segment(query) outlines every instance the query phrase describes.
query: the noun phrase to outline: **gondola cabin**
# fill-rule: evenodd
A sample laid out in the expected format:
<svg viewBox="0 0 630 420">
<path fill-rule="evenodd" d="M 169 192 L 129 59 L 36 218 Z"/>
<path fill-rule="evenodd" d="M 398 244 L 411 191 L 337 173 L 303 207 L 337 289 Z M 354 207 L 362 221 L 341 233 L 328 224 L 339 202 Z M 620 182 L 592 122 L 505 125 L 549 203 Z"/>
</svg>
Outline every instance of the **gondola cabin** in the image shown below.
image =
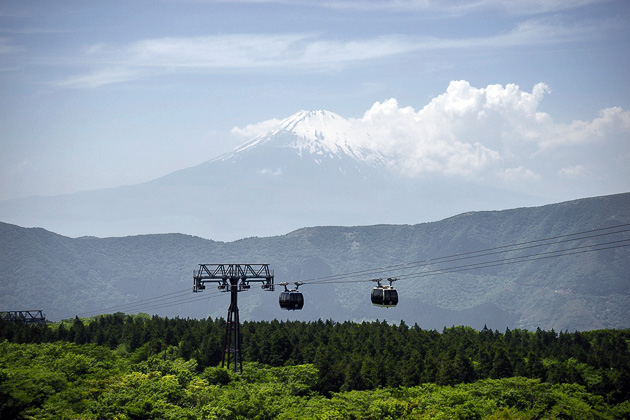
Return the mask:
<svg viewBox="0 0 630 420">
<path fill-rule="evenodd" d="M 398 295 L 397 291 L 391 284 L 391 283 L 397 279 L 388 279 L 390 282 L 389 286 L 384 286 L 380 284 L 381 279 L 376 279 L 377 286 L 372 289 L 371 297 L 371 301 L 373 305 L 383 307 L 395 307 L 398 303 Z"/>
<path fill-rule="evenodd" d="M 303 296 L 301 292 L 286 291 L 281 293 L 280 296 L 279 301 L 281 309 L 286 310 L 301 310 L 304 304 L 304 300 Z"/>
<path fill-rule="evenodd" d="M 298 291 L 298 287 L 303 283 L 296 282 L 296 289 L 289 290 L 287 287 L 288 283 L 280 283 L 280 285 L 284 285 L 285 291 L 281 292 L 279 299 L 279 303 L 282 310 L 301 310 L 304 305 L 304 298 L 302 293 Z"/>
</svg>

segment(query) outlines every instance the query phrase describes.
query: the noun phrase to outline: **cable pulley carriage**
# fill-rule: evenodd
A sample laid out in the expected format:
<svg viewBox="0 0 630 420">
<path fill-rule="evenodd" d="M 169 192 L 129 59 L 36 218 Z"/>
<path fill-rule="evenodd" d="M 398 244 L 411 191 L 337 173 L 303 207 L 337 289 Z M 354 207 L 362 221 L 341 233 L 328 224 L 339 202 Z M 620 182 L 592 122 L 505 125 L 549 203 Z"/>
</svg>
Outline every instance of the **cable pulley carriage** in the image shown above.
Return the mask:
<svg viewBox="0 0 630 420">
<path fill-rule="evenodd" d="M 302 282 L 295 282 L 295 289 L 288 289 L 287 287 L 289 283 L 287 282 L 283 282 L 278 284 L 284 286 L 285 290 L 280 294 L 279 298 L 279 302 L 281 309 L 286 310 L 301 310 L 304 305 L 304 298 L 302 293 L 298 291 L 299 286 L 303 284 Z"/>
<path fill-rule="evenodd" d="M 398 294 L 396 289 L 391 285 L 395 281 L 399 279 L 395 278 L 388 278 L 387 281 L 389 281 L 389 285 L 382 285 L 380 282 L 384 280 L 379 278 L 371 280 L 378 283 L 372 290 L 371 295 L 371 301 L 374 306 L 385 307 L 395 307 L 398 302 Z"/>
</svg>

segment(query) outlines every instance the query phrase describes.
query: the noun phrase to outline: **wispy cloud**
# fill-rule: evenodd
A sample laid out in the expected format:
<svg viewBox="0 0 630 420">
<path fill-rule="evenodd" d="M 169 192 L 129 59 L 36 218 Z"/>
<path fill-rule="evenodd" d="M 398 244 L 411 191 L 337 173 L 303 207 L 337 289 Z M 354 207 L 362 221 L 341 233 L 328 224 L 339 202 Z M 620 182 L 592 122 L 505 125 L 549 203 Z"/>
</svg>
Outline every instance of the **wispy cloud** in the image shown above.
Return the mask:
<svg viewBox="0 0 630 420">
<path fill-rule="evenodd" d="M 23 50 L 23 48 L 13 45 L 9 39 L 7 38 L 0 38 L 0 54 L 6 54 L 18 52 Z"/>
<path fill-rule="evenodd" d="M 303 6 L 327 8 L 341 10 L 398 12 L 420 12 L 439 15 L 459 16 L 491 10 L 498 10 L 513 15 L 532 15 L 556 12 L 584 7 L 593 4 L 607 2 L 611 0 L 464 0 L 322 0 L 316 2 L 309 0 L 193 0 L 198 2 L 213 3 L 279 4 L 285 6 Z"/>
<path fill-rule="evenodd" d="M 545 19 L 537 19 L 522 23 L 509 32 L 487 37 L 463 38 L 444 38 L 398 35 L 388 35 L 371 38 L 340 40 L 327 39 L 322 34 L 306 33 L 271 34 L 237 34 L 190 37 L 170 37 L 140 40 L 125 45 L 97 44 L 88 48 L 76 60 L 95 70 L 58 82 L 59 87 L 90 88 L 137 79 L 145 76 L 177 71 L 215 72 L 236 70 L 261 71 L 268 69 L 291 71 L 323 71 L 340 70 L 358 62 L 383 59 L 403 54 L 420 53 L 429 51 L 480 48 L 500 48 L 516 46 L 569 42 L 589 36 L 595 28 L 584 26 L 571 26 Z"/>
<path fill-rule="evenodd" d="M 117 68 L 108 68 L 96 71 L 88 74 L 72 77 L 57 83 L 58 86 L 72 88 L 95 88 L 111 84 L 125 82 L 143 77 L 148 75 L 148 72 L 128 67 L 119 67 Z"/>
<path fill-rule="evenodd" d="M 416 50 L 421 46 L 416 40 L 393 36 L 370 39 L 343 41 L 325 40 L 314 34 L 284 34 L 280 35 L 258 34 L 234 34 L 184 38 L 162 38 L 142 40 L 122 46 L 98 44 L 87 49 L 81 60 L 93 67 L 104 67 L 91 73 L 70 78 L 59 83 L 60 86 L 79 87 L 95 87 L 117 82 L 136 79 L 145 75 L 178 70 L 197 71 L 227 71 L 237 69 L 243 70 L 286 69 L 295 69 L 317 71 L 339 68 L 356 61 L 381 58 Z"/>
</svg>

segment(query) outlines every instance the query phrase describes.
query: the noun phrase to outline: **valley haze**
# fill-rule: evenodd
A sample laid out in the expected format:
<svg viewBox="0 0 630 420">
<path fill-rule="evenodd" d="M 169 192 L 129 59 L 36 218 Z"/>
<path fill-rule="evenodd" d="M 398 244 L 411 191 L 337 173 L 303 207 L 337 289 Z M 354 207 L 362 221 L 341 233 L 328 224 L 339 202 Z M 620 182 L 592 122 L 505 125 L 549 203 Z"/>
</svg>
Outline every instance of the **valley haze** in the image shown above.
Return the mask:
<svg viewBox="0 0 630 420">
<path fill-rule="evenodd" d="M 102 237 L 175 232 L 195 235 L 215 240 L 230 241 L 246 237 L 280 235 L 305 226 L 397 224 L 413 224 L 434 221 L 469 211 L 495 210 L 542 205 L 573 198 L 577 191 L 585 192 L 607 190 L 622 192 L 627 180 L 619 181 L 629 167 L 617 162 L 627 158 L 627 132 L 630 128 L 630 113 L 620 109 L 607 109 L 602 117 L 589 123 L 567 126 L 553 123 L 548 115 L 536 109 L 548 87 L 538 83 L 530 94 L 513 85 L 475 88 L 465 81 L 450 83 L 447 92 L 419 111 L 399 107 L 394 99 L 376 104 L 360 118 L 346 118 L 329 111 L 300 111 L 282 120 L 271 120 L 234 130 L 254 137 L 227 153 L 198 165 L 140 184 L 47 197 L 37 196 L 0 201 L 0 220 L 22 226 L 42 227 L 67 236 L 93 236 Z M 591 135 L 594 130 L 611 148 L 606 155 L 591 160 L 591 170 L 605 175 L 578 174 L 585 166 L 569 166 L 585 158 L 590 146 L 570 139 Z M 529 130 L 518 130 L 528 123 Z"/>
</svg>

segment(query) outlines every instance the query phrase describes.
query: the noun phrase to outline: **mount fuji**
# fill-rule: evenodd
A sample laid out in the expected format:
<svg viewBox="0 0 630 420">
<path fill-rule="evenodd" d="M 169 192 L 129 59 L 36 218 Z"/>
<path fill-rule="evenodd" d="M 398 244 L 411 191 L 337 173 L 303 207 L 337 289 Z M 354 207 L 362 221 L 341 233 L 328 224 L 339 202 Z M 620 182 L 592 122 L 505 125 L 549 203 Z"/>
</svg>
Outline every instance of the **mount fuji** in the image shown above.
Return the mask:
<svg viewBox="0 0 630 420">
<path fill-rule="evenodd" d="M 280 122 L 278 127 L 243 144 L 230 153 L 215 160 L 230 160 L 255 147 L 266 144 L 270 147 L 295 149 L 299 156 L 309 155 L 313 156 L 316 163 L 321 164 L 321 158 L 340 159 L 349 158 L 370 165 L 380 166 L 387 163 L 392 157 L 385 156 L 377 150 L 371 150 L 360 146 L 361 142 L 370 137 L 369 133 L 362 133 L 347 120 L 333 113 L 326 111 L 301 111 Z"/>
<path fill-rule="evenodd" d="M 546 204 L 538 198 L 511 191 L 478 186 L 471 181 L 433 177 L 429 175 L 414 178 L 403 175 L 397 168 L 397 158 L 377 147 L 377 134 L 363 131 L 349 120 L 327 111 L 300 111 L 282 121 L 271 130 L 246 142 L 228 153 L 193 167 L 183 169 L 145 183 L 108 189 L 93 190 L 51 197 L 31 197 L 0 202 L 0 220 L 23 226 L 37 226 L 68 236 L 123 236 L 139 234 L 177 232 L 223 241 L 230 241 L 246 237 L 280 235 L 305 226 L 337 225 L 412 224 L 438 220 L 468 211 L 491 210 Z"/>
</svg>

